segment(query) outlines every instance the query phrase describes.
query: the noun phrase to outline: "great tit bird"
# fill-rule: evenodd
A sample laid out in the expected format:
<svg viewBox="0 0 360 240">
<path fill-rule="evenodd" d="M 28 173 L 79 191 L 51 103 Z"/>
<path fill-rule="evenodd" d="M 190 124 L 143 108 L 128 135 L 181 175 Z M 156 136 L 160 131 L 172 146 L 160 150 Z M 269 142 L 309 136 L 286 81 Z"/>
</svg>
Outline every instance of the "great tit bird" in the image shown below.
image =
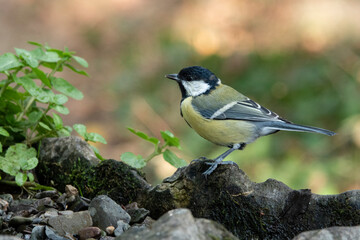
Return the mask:
<svg viewBox="0 0 360 240">
<path fill-rule="evenodd" d="M 174 80 L 178 83 L 182 96 L 180 107 L 180 113 L 190 127 L 194 129 L 200 136 L 215 144 L 229 147 L 228 150 L 216 158 L 213 163 L 207 163 L 211 166 L 203 173 L 206 177 L 216 169 L 218 164 L 232 163 L 234 162 L 222 162 L 229 154 L 235 150 L 241 150 L 248 144 L 260 137 L 275 133 L 280 130 L 304 132 L 313 132 L 332 136 L 336 134 L 331 131 L 314 127 L 298 125 L 282 118 L 277 114 L 260 105 L 227 85 L 222 84 L 220 79 L 208 69 L 198 66 L 185 67 L 177 74 L 169 74 L 165 77 Z"/>
</svg>

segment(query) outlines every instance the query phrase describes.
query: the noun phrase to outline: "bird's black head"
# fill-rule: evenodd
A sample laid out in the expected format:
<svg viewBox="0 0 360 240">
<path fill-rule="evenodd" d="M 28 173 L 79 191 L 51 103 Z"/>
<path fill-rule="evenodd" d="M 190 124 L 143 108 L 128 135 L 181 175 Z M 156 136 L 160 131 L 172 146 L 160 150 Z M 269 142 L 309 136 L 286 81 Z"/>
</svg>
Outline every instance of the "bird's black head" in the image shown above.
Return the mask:
<svg viewBox="0 0 360 240">
<path fill-rule="evenodd" d="M 169 74 L 165 76 L 168 78 L 174 80 L 178 82 L 182 93 L 183 98 L 189 96 L 195 97 L 200 95 L 209 93 L 211 90 L 216 88 L 221 82 L 216 76 L 216 75 L 209 70 L 203 67 L 197 66 L 187 67 L 182 69 L 178 74 Z"/>
</svg>

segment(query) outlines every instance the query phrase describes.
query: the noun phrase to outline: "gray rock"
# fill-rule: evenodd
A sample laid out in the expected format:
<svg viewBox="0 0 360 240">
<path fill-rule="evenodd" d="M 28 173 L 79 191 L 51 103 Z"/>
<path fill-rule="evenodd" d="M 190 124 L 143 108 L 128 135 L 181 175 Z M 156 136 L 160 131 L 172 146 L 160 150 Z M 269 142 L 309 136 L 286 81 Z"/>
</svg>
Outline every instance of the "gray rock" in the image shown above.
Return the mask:
<svg viewBox="0 0 360 240">
<path fill-rule="evenodd" d="M 60 235 L 52 228 L 48 226 L 46 226 L 45 229 L 45 234 L 48 239 L 55 240 L 69 240 L 69 238 L 64 237 Z"/>
<path fill-rule="evenodd" d="M 202 174 L 209 166 L 203 161 L 192 162 L 189 166 L 179 169 L 171 176 L 139 198 L 139 204 L 150 211 L 150 216 L 155 219 L 159 218 L 165 212 L 175 208 L 189 208 L 195 217 L 215 220 L 224 226 L 235 235 L 242 239 L 291 239 L 301 232 L 335 226 L 354 226 L 360 224 L 360 190 L 354 190 L 336 195 L 319 195 L 311 193 L 310 189 L 294 190 L 273 178 L 261 183 L 252 182 L 244 172 L 235 165 L 221 165 L 206 179 Z"/>
<path fill-rule="evenodd" d="M 41 225 L 37 225 L 39 226 L 35 226 L 32 230 L 30 240 L 41 240 L 45 239 L 45 226 Z"/>
<path fill-rule="evenodd" d="M 11 226 L 16 226 L 14 227 L 21 225 L 31 224 L 34 218 L 35 217 L 25 217 L 19 216 L 15 216 L 10 219 L 9 224 Z"/>
<path fill-rule="evenodd" d="M 30 214 L 31 213 L 36 213 L 37 211 L 37 206 L 35 203 L 39 200 L 35 199 L 19 199 L 21 200 L 16 200 L 12 201 L 9 207 L 9 211 L 12 212 L 23 212 L 25 211 Z"/>
<path fill-rule="evenodd" d="M 317 230 L 315 230 L 304 232 L 296 236 L 293 240 L 349 240 L 360 239 L 360 226 L 356 226 L 352 227 L 333 227 Z"/>
<path fill-rule="evenodd" d="M 149 215 L 150 211 L 146 209 L 142 208 L 137 208 L 139 209 L 130 209 L 126 210 L 127 212 L 131 217 L 130 225 L 131 224 L 135 223 L 139 223 L 141 222 Z"/>
<path fill-rule="evenodd" d="M 2 194 L 1 193 L 0 198 L 6 201 L 10 204 L 11 204 L 13 200 L 13 196 L 10 194 Z"/>
<path fill-rule="evenodd" d="M 116 237 L 121 235 L 122 233 L 123 235 L 123 232 L 130 228 L 130 225 L 122 220 L 118 220 L 120 221 L 117 221 L 117 226 L 115 230 L 114 229 L 114 234 Z"/>
<path fill-rule="evenodd" d="M 58 191 L 56 190 L 47 190 L 49 191 L 44 191 L 36 193 L 34 197 L 38 199 L 44 198 L 47 197 L 54 199 L 52 198 L 58 198 L 60 195 Z"/>
<path fill-rule="evenodd" d="M 82 211 L 80 212 L 76 212 L 70 215 L 69 214 L 65 215 L 61 215 L 49 218 L 48 221 L 48 225 L 49 225 L 61 236 L 66 236 L 67 232 L 69 234 L 76 234 L 83 228 L 92 226 L 92 220 L 89 211 Z"/>
<path fill-rule="evenodd" d="M 130 229 L 117 238 L 116 236 L 116 240 L 135 239 L 160 240 L 166 240 L 170 239 L 179 240 L 195 240 L 218 239 L 238 239 L 229 232 L 221 225 L 211 220 L 203 219 L 195 219 L 188 209 L 174 209 L 165 214 L 152 224 L 151 229 L 146 228 L 136 229 Z"/>
<path fill-rule="evenodd" d="M 151 187 L 151 186 L 145 179 L 142 173 L 126 164 L 122 162 L 110 159 L 102 161 L 96 158 L 90 145 L 78 137 L 66 137 L 64 138 L 49 138 L 42 140 L 40 148 L 39 163 L 35 170 L 39 181 L 44 185 L 50 185 L 63 192 L 67 184 L 73 184 L 78 187 L 83 196 L 91 199 L 99 195 L 107 195 L 117 202 L 125 205 L 129 203 L 137 200 L 138 196 Z M 84 207 L 80 205 L 72 207 L 67 200 L 59 196 L 60 202 L 63 206 L 69 205 L 74 210 Z M 76 196 L 73 200 L 77 201 Z"/>
<path fill-rule="evenodd" d="M 125 223 L 129 223 L 131 219 L 129 214 L 119 205 L 109 197 L 105 195 L 101 195 L 94 198 L 91 202 L 89 206 L 89 211 L 93 220 L 95 226 L 97 226 L 103 230 L 106 230 L 106 227 L 111 226 L 116 226 L 117 221 L 121 220 L 125 222 Z"/>
<path fill-rule="evenodd" d="M 55 184 L 55 188 L 63 192 L 66 184 L 71 184 L 71 174 L 81 173 L 81 169 L 85 169 L 97 165 L 100 161 L 95 155 L 92 149 L 85 141 L 78 137 L 72 136 L 71 137 L 55 138 L 47 138 L 42 140 L 41 142 L 38 167 L 36 169 L 39 180 L 41 183 L 49 185 L 52 180 Z"/>
<path fill-rule="evenodd" d="M 22 238 L 16 237 L 18 236 L 4 235 L 0 235 L 0 240 L 22 240 Z"/>
</svg>

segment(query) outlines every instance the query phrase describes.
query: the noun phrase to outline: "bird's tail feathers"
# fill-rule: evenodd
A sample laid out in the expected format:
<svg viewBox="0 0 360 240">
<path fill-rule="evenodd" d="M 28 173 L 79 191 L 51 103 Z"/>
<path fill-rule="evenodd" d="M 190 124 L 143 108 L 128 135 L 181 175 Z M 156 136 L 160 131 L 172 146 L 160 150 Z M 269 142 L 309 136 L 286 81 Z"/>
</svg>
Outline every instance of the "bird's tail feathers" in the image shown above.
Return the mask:
<svg viewBox="0 0 360 240">
<path fill-rule="evenodd" d="M 326 135 L 331 136 L 335 135 L 336 133 L 329 130 L 324 129 L 315 127 L 299 125 L 297 124 L 282 122 L 275 122 L 271 125 L 273 126 L 269 126 L 266 128 L 271 128 L 275 130 L 295 131 L 304 132 L 311 132 L 318 133 Z"/>
</svg>

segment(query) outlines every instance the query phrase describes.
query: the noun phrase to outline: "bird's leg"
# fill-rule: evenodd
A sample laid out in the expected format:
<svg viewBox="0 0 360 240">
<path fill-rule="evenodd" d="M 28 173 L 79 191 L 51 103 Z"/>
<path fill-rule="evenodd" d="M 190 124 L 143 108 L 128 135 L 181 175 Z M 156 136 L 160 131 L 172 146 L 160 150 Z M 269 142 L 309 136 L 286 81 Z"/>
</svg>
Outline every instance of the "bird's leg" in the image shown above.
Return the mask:
<svg viewBox="0 0 360 240">
<path fill-rule="evenodd" d="M 235 150 L 240 150 L 244 148 L 245 146 L 245 144 L 234 144 L 232 147 L 222 154 L 215 159 L 214 158 L 214 162 L 206 164 L 211 165 L 203 174 L 203 175 L 207 176 L 211 174 L 217 167 L 220 164 L 234 164 L 234 162 L 230 161 L 222 162 L 227 156 Z"/>
</svg>

